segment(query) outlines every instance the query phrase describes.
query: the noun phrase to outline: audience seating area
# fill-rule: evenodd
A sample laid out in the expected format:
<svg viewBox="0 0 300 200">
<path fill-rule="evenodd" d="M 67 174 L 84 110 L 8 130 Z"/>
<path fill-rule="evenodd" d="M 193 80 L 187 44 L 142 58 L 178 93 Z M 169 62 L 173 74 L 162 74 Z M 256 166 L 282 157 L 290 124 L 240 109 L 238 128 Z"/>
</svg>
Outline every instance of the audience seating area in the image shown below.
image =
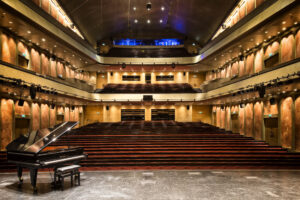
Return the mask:
<svg viewBox="0 0 300 200">
<path fill-rule="evenodd" d="M 107 84 L 103 89 L 99 89 L 94 92 L 101 93 L 192 93 L 201 92 L 194 89 L 190 84 L 184 83 L 186 84 Z"/>
<path fill-rule="evenodd" d="M 82 170 L 112 170 L 135 169 L 300 169 L 300 153 L 291 153 L 284 149 L 278 146 L 271 146 L 263 141 L 256 141 L 252 138 L 228 132 L 209 125 L 198 122 L 192 122 L 184 123 L 172 121 L 156 121 L 148 122 L 142 121 L 138 122 L 130 121 L 129 122 L 109 123 L 95 123 L 71 131 L 69 134 L 62 137 L 52 145 L 55 146 L 78 146 L 83 147 L 88 155 L 88 159 L 81 162 Z M 1 171 L 16 170 L 12 165 L 8 165 L 5 161 L 5 152 L 1 152 Z"/>
</svg>

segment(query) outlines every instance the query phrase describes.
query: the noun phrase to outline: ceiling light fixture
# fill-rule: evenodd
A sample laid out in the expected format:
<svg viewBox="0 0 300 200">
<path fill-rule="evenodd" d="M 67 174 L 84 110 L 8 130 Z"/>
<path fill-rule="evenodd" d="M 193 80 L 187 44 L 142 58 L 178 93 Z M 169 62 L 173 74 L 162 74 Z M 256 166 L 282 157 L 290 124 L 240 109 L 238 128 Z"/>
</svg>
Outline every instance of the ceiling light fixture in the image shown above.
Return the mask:
<svg viewBox="0 0 300 200">
<path fill-rule="evenodd" d="M 26 32 L 29 34 L 31 34 L 31 31 L 29 30 Z"/>
<path fill-rule="evenodd" d="M 47 40 L 44 38 L 40 39 L 44 42 Z"/>
<path fill-rule="evenodd" d="M 161 23 L 163 23 L 163 20 L 161 19 L 158 21 Z"/>
<path fill-rule="evenodd" d="M 165 9 L 164 5 L 163 7 L 162 5 L 161 10 L 164 11 Z"/>
<path fill-rule="evenodd" d="M 136 7 L 134 5 L 133 10 L 136 11 Z"/>
<path fill-rule="evenodd" d="M 151 22 L 150 18 L 149 20 L 148 18 L 147 23 L 150 24 Z"/>
<path fill-rule="evenodd" d="M 138 20 L 136 19 L 135 18 L 134 23 L 138 23 Z"/>
<path fill-rule="evenodd" d="M 11 21 L 9 21 L 9 24 L 13 24 L 13 22 Z"/>
</svg>

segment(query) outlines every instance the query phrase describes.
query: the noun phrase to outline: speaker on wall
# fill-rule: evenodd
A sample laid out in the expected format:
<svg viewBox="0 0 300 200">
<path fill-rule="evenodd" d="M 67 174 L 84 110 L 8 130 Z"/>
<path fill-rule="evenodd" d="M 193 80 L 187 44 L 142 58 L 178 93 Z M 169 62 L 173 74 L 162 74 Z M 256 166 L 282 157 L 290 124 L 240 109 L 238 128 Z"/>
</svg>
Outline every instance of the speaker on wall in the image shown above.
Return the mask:
<svg viewBox="0 0 300 200">
<path fill-rule="evenodd" d="M 183 76 L 186 76 L 186 72 L 183 72 Z"/>
<path fill-rule="evenodd" d="M 110 75 L 113 76 L 113 72 L 111 72 Z"/>
<path fill-rule="evenodd" d="M 24 104 L 24 100 L 23 99 L 19 99 L 18 104 L 18 106 L 23 106 Z"/>
<path fill-rule="evenodd" d="M 186 107 L 188 111 L 190 108 L 190 106 L 188 104 L 187 107 Z"/>
<path fill-rule="evenodd" d="M 270 100 L 269 100 L 271 105 L 275 105 L 276 103 L 276 99 L 272 97 Z"/>
<path fill-rule="evenodd" d="M 31 85 L 30 88 L 30 95 L 31 99 L 35 99 L 36 95 L 36 89 L 34 85 Z"/>
<path fill-rule="evenodd" d="M 109 110 L 109 106 L 106 106 L 106 110 Z"/>
</svg>

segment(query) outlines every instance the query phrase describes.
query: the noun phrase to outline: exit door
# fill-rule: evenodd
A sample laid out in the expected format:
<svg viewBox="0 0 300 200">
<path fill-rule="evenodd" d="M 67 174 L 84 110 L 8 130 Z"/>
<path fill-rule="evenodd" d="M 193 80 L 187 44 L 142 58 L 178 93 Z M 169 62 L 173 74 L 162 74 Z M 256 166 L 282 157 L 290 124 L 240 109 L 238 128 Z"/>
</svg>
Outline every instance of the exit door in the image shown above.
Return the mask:
<svg viewBox="0 0 300 200">
<path fill-rule="evenodd" d="M 264 120 L 265 134 L 265 138 L 266 142 L 270 144 L 271 145 L 277 145 L 279 144 L 278 131 L 278 119 L 277 117 L 275 118 L 265 118 Z"/>
</svg>

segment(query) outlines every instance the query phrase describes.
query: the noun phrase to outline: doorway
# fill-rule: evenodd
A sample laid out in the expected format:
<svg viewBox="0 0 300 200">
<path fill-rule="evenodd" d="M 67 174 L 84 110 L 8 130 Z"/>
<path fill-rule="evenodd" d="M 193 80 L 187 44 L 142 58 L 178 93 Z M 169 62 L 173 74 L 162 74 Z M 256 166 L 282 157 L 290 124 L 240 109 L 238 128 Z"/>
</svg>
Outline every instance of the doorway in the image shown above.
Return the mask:
<svg viewBox="0 0 300 200">
<path fill-rule="evenodd" d="M 30 118 L 15 118 L 15 139 L 21 136 L 22 135 L 27 135 L 29 133 L 30 129 Z"/>
<path fill-rule="evenodd" d="M 147 84 L 151 84 L 151 74 L 145 74 L 145 80 Z"/>
<path fill-rule="evenodd" d="M 278 130 L 278 119 L 277 117 L 273 117 L 271 118 L 264 118 L 264 128 L 265 128 L 264 132 L 265 136 L 265 140 L 268 144 L 273 145 L 279 145 Z"/>
<path fill-rule="evenodd" d="M 238 113 L 233 113 L 235 114 L 231 114 L 231 121 L 232 133 L 239 133 L 239 120 Z"/>
<path fill-rule="evenodd" d="M 145 109 L 121 109 L 121 121 L 141 121 L 145 120 Z"/>
<path fill-rule="evenodd" d="M 152 121 L 159 120 L 175 120 L 175 109 L 152 109 L 151 112 L 151 119 Z"/>
</svg>

